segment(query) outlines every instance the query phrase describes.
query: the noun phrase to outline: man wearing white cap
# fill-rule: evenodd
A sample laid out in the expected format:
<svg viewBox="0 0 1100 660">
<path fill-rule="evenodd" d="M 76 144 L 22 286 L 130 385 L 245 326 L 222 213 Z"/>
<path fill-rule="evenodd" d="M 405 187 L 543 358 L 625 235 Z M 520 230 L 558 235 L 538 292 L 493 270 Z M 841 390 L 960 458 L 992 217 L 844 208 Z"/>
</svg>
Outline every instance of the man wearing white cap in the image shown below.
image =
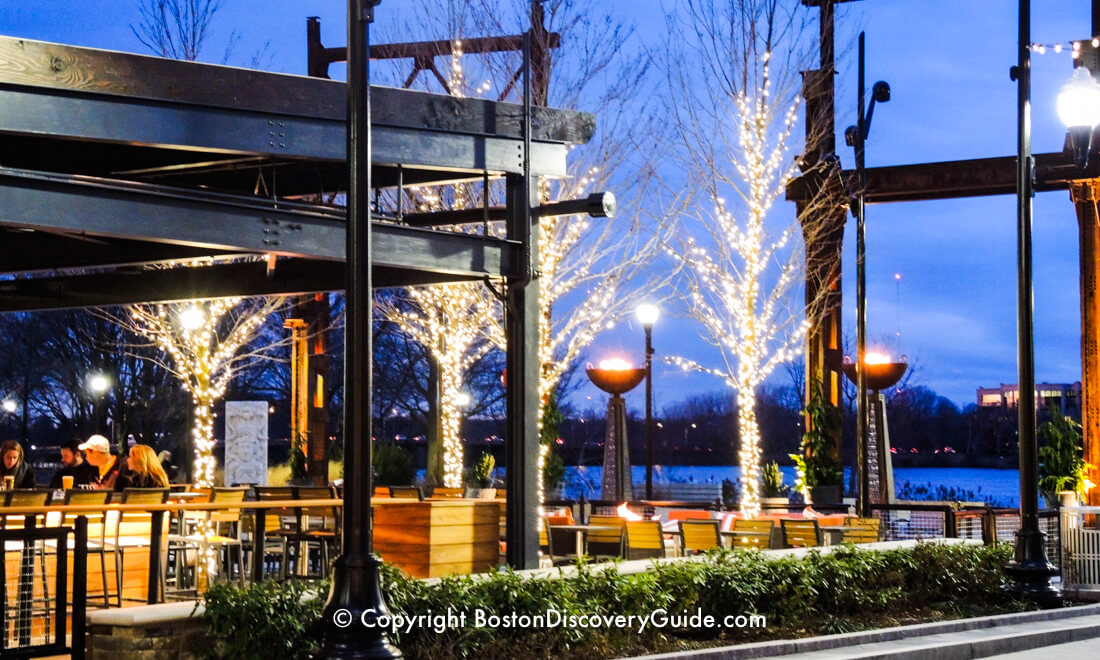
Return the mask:
<svg viewBox="0 0 1100 660">
<path fill-rule="evenodd" d="M 87 441 L 79 445 L 79 449 L 85 453 L 85 458 L 89 464 L 96 467 L 98 471 L 97 477 L 92 483 L 94 488 L 120 490 L 126 480 L 119 478 L 128 472 L 127 462 L 111 454 L 111 448 L 109 440 L 103 435 L 96 434 L 89 437 Z"/>
</svg>

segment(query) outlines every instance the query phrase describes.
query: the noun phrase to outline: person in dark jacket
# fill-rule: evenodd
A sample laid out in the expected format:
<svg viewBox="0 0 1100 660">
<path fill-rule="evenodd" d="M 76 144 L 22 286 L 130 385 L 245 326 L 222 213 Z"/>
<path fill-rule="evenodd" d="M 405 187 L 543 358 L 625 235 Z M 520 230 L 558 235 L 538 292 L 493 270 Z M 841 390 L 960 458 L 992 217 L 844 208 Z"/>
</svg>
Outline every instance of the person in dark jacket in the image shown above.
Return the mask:
<svg viewBox="0 0 1100 660">
<path fill-rule="evenodd" d="M 0 444 L 0 456 L 2 456 L 2 464 L 0 464 L 0 475 L 4 478 L 13 477 L 13 487 L 17 489 L 31 489 L 36 487 L 36 477 L 34 469 L 24 460 L 24 453 L 20 444 L 14 440 L 9 440 Z"/>
<path fill-rule="evenodd" d="M 128 480 L 128 468 L 126 459 L 112 454 L 110 442 L 105 436 L 97 434 L 89 437 L 87 441 L 79 445 L 78 449 L 84 452 L 88 463 L 98 469 L 91 485 L 97 489 L 108 489 L 120 492 L 125 486 Z"/>
<path fill-rule="evenodd" d="M 78 487 L 90 484 L 98 478 L 98 470 L 84 460 L 83 454 L 78 448 L 79 440 L 74 439 L 60 445 L 60 454 L 62 466 L 55 474 L 50 482 L 49 487 L 56 490 L 62 488 L 64 476 L 73 476 L 73 486 Z"/>
</svg>

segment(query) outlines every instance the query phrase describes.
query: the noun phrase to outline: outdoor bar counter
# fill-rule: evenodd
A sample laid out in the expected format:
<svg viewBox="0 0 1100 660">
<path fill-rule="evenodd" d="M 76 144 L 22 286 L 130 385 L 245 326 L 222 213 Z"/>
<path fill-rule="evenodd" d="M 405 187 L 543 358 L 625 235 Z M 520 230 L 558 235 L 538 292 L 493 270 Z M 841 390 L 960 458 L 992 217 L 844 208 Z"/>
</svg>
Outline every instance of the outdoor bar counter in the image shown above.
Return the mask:
<svg viewBox="0 0 1100 660">
<path fill-rule="evenodd" d="M 459 499 L 428 499 L 421 501 L 392 498 L 372 498 L 374 513 L 374 551 L 387 561 L 420 578 L 491 570 L 498 560 L 502 501 L 495 500 Z M 159 504 L 57 505 L 5 508 L 4 513 L 8 517 L 47 514 L 48 521 L 62 513 L 73 515 L 101 515 L 105 512 L 151 512 L 155 522 L 126 526 L 125 535 L 147 537 L 150 543 L 126 549 L 123 600 L 144 600 L 151 603 L 160 601 L 159 587 L 160 555 L 148 553 L 148 546 L 162 546 L 165 513 L 172 515 L 184 510 L 191 511 L 242 510 L 246 515 L 256 513 L 253 539 L 264 535 L 265 514 L 285 514 L 297 508 L 342 506 L 342 499 L 251 501 L 236 503 L 171 502 Z M 88 582 L 94 586 L 102 582 L 100 561 L 94 559 L 88 562 Z M 19 552 L 4 552 L 8 576 L 17 574 Z M 114 559 L 108 559 L 104 568 L 110 585 L 115 580 Z M 262 578 L 262 563 L 253 561 L 252 576 L 255 580 Z"/>
</svg>

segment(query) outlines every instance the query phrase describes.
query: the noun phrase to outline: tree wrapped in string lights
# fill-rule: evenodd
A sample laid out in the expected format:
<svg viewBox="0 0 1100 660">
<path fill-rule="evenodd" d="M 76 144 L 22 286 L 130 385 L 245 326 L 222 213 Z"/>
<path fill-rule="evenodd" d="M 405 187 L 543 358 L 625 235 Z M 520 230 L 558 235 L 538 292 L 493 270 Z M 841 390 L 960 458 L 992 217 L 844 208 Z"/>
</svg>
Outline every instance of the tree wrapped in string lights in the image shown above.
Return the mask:
<svg viewBox="0 0 1100 660">
<path fill-rule="evenodd" d="M 671 19 L 672 48 L 667 69 L 674 96 L 669 103 L 691 200 L 690 223 L 683 242 L 667 254 L 683 266 L 682 289 L 688 313 L 701 324 L 703 338 L 717 349 L 721 366 L 715 368 L 687 358 L 671 359 L 686 370 L 697 370 L 719 376 L 735 393 L 738 412 L 739 455 L 741 471 L 741 512 L 752 516 L 760 511 L 761 437 L 756 414 L 756 391 L 775 368 L 799 355 L 808 327 L 800 295 L 804 262 L 799 223 L 773 220 L 769 213 L 798 171 L 792 156 L 798 149 L 792 136 L 802 102 L 798 92 L 799 74 L 807 60 L 801 33 L 798 2 L 775 0 L 727 0 L 716 3 L 686 0 L 679 19 Z M 831 190 L 815 204 L 841 204 Z M 800 212 L 813 211 L 809 203 Z"/>
<path fill-rule="evenodd" d="M 125 308 L 127 317 L 111 317 L 117 323 L 131 332 L 149 341 L 163 352 L 163 357 L 148 357 L 177 378 L 191 395 L 194 408 L 192 438 L 194 458 L 192 481 L 198 487 L 214 487 L 216 463 L 214 456 L 213 407 L 222 396 L 234 375 L 247 364 L 269 356 L 275 344 L 251 345 L 259 335 L 267 318 L 283 304 L 283 298 L 227 298 L 152 305 L 133 305 Z"/>
<path fill-rule="evenodd" d="M 442 476 L 442 486 L 450 488 L 461 487 L 464 462 L 464 449 L 460 432 L 462 409 L 460 398 L 465 376 L 471 367 L 495 347 L 504 343 L 500 304 L 482 283 L 454 283 L 405 289 L 401 305 L 392 299 L 378 298 L 376 307 L 380 316 L 392 322 L 428 350 L 438 369 L 439 385 L 439 411 L 441 426 Z"/>
</svg>

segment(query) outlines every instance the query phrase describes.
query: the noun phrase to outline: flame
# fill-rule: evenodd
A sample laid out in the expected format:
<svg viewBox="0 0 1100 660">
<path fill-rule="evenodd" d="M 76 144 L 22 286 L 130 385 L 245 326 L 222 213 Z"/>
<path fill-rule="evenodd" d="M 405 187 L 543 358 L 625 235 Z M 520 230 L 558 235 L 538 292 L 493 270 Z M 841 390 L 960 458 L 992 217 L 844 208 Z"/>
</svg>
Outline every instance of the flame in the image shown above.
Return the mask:
<svg viewBox="0 0 1100 660">
<path fill-rule="evenodd" d="M 605 370 L 627 370 L 632 368 L 632 364 L 620 358 L 614 358 L 599 362 L 599 368 Z"/>
<path fill-rule="evenodd" d="M 618 516 L 626 520 L 635 521 L 639 521 L 644 520 L 643 516 L 637 514 L 630 510 L 625 502 L 618 506 L 616 513 Z"/>
<path fill-rule="evenodd" d="M 864 363 L 869 365 L 876 364 L 887 364 L 891 363 L 891 359 L 889 355 L 871 352 L 865 354 Z"/>
</svg>

